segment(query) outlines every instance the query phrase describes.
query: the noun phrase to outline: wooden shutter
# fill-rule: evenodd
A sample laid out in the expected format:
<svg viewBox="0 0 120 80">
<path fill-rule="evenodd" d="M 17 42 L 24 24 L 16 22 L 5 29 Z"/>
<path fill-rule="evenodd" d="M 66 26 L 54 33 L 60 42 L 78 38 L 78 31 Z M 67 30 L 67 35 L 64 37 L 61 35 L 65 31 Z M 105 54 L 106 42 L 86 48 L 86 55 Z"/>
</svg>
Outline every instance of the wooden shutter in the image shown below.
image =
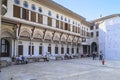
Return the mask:
<svg viewBox="0 0 120 80">
<path fill-rule="evenodd" d="M 18 45 L 18 55 L 23 55 L 23 45 Z"/>
<path fill-rule="evenodd" d="M 29 10 L 22 8 L 22 19 L 29 20 Z"/>
<path fill-rule="evenodd" d="M 43 21 L 43 16 L 40 14 L 38 14 L 38 23 L 41 23 L 42 25 Z"/>
<path fill-rule="evenodd" d="M 20 11 L 21 8 L 18 6 L 14 5 L 13 8 L 13 16 L 19 18 L 20 18 L 21 9 Z"/>
<path fill-rule="evenodd" d="M 63 29 L 63 22 L 61 20 L 61 29 Z"/>
<path fill-rule="evenodd" d="M 52 26 L 52 18 L 48 17 L 48 26 Z"/>
<path fill-rule="evenodd" d="M 56 20 L 56 28 L 59 28 L 59 20 Z"/>
<path fill-rule="evenodd" d="M 36 22 L 36 13 L 32 11 L 31 12 L 31 21 Z"/>
</svg>

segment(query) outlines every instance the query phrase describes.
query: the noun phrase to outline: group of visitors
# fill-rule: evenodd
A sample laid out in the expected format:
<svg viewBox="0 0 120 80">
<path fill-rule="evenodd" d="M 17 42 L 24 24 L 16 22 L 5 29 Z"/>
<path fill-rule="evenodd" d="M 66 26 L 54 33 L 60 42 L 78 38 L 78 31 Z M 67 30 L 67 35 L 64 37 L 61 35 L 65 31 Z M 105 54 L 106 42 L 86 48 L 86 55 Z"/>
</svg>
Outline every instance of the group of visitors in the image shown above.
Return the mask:
<svg viewBox="0 0 120 80">
<path fill-rule="evenodd" d="M 21 63 L 25 64 L 23 63 L 27 64 L 28 62 L 28 61 L 27 57 L 22 56 L 18 56 L 17 58 L 16 56 L 16 62 L 17 64 Z"/>
<path fill-rule="evenodd" d="M 100 51 L 99 56 L 99 60 L 102 60 L 103 59 L 103 55 L 102 51 Z M 95 60 L 97 56 L 97 52 L 93 52 L 93 56 L 92 54 L 93 58 L 93 60 Z"/>
<path fill-rule="evenodd" d="M 67 53 L 66 53 L 64 57 L 64 59 L 72 59 L 73 57 L 73 56 Z"/>
</svg>

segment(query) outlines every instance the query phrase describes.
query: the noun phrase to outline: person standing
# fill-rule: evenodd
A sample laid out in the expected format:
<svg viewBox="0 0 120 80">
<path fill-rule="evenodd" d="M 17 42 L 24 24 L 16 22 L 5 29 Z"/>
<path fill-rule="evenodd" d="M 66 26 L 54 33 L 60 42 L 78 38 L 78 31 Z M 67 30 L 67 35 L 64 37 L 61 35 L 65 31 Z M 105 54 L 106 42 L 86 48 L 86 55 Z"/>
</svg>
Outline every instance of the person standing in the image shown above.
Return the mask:
<svg viewBox="0 0 120 80">
<path fill-rule="evenodd" d="M 94 60 L 96 55 L 94 51 L 93 54 L 93 60 Z"/>
</svg>

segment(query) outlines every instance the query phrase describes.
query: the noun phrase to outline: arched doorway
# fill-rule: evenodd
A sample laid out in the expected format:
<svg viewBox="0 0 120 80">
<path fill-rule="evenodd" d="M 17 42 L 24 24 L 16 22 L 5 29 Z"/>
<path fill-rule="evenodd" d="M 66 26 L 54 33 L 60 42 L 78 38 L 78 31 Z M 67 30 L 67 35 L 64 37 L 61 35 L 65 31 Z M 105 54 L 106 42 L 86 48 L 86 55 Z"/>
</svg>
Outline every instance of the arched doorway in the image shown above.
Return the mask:
<svg viewBox="0 0 120 80">
<path fill-rule="evenodd" d="M 96 41 L 95 43 L 94 41 L 91 45 L 91 53 L 96 52 L 98 52 Z"/>
<path fill-rule="evenodd" d="M 10 44 L 9 41 L 3 38 L 1 40 L 1 57 L 9 57 L 10 55 L 10 50 L 9 52 L 10 48 Z"/>
</svg>

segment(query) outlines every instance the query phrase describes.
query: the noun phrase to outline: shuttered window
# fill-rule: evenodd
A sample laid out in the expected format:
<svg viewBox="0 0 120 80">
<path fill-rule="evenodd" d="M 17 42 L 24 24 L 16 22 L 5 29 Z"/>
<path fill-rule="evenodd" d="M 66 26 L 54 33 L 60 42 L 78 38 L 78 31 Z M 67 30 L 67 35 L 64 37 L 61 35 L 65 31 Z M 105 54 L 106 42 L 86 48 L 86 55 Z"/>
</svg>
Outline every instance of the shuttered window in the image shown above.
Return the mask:
<svg viewBox="0 0 120 80">
<path fill-rule="evenodd" d="M 36 22 L 36 13 L 32 11 L 31 12 L 31 21 Z"/>
<path fill-rule="evenodd" d="M 56 20 L 56 28 L 59 28 L 59 20 Z"/>
<path fill-rule="evenodd" d="M 29 45 L 28 53 L 30 56 L 31 48 L 30 49 L 31 46 L 30 46 Z M 32 52 L 32 56 L 34 53 L 34 46 L 32 46 Z"/>
<path fill-rule="evenodd" d="M 61 20 L 61 26 L 60 24 L 61 27 L 59 28 L 63 29 L 63 22 Z"/>
<path fill-rule="evenodd" d="M 19 45 L 18 48 L 18 55 L 23 55 L 23 45 Z"/>
<path fill-rule="evenodd" d="M 68 30 L 68 25 L 69 24 L 65 23 L 65 30 Z"/>
<path fill-rule="evenodd" d="M 43 21 L 43 16 L 40 14 L 38 14 L 38 23 L 41 23 L 42 25 Z"/>
<path fill-rule="evenodd" d="M 14 5 L 13 8 L 13 16 L 19 18 L 20 18 L 21 9 L 20 11 L 21 8 L 18 6 Z"/>
<path fill-rule="evenodd" d="M 52 26 L 52 18 L 48 17 L 48 26 Z"/>
<path fill-rule="evenodd" d="M 29 20 L 29 10 L 22 8 L 22 19 Z"/>
</svg>

